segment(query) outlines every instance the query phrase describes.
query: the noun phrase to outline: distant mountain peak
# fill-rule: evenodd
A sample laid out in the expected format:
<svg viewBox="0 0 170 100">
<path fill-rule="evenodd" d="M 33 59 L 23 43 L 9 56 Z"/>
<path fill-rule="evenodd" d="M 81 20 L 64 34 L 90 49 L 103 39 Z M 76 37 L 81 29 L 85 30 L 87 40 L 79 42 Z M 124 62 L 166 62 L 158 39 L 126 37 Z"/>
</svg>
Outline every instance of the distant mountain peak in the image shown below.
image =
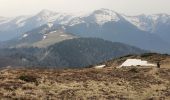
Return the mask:
<svg viewBox="0 0 170 100">
<path fill-rule="evenodd" d="M 96 10 L 91 14 L 91 18 L 92 16 L 94 21 L 95 20 L 97 24 L 101 25 L 107 22 L 111 21 L 115 21 L 115 22 L 120 20 L 119 15 L 118 13 L 112 10 L 101 8 L 103 9 Z"/>
<path fill-rule="evenodd" d="M 5 17 L 0 16 L 0 21 L 3 21 L 8 19 Z"/>
<path fill-rule="evenodd" d="M 156 20 L 161 21 L 164 23 L 166 23 L 168 19 L 169 21 L 170 19 L 170 15 L 166 14 L 162 14 L 164 13 L 160 14 L 152 15 L 153 18 L 156 17 Z"/>
<path fill-rule="evenodd" d="M 96 10 L 92 13 L 96 14 L 100 14 L 111 15 L 117 15 L 118 13 L 114 11 L 109 9 L 102 8 L 97 10 Z"/>
<path fill-rule="evenodd" d="M 56 14 L 55 12 L 45 9 L 41 10 L 37 15 L 42 16 L 48 16 Z"/>
</svg>

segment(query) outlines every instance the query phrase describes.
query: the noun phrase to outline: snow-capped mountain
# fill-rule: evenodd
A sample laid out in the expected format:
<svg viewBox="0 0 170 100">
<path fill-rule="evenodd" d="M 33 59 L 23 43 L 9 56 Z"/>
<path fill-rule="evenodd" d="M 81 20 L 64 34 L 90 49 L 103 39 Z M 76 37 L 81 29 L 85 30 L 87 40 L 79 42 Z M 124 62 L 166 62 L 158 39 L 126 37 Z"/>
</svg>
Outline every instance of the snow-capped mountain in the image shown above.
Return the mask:
<svg viewBox="0 0 170 100">
<path fill-rule="evenodd" d="M 72 17 L 73 19 L 73 16 L 68 14 L 60 13 L 53 12 L 48 10 L 42 10 L 41 12 L 33 16 L 21 16 L 14 18 L 10 18 L 9 20 L 5 21 L 0 21 L 0 40 L 9 40 L 9 39 L 17 37 L 26 32 L 31 30 L 42 26 L 46 24 L 48 24 L 51 28 L 53 24 L 61 24 L 68 23 L 69 19 L 70 21 Z"/>
<path fill-rule="evenodd" d="M 32 16 L 21 16 L 14 18 L 6 18 L 0 17 L 0 40 L 8 40 L 12 38 L 16 37 L 26 32 L 39 27 L 45 24 L 47 24 L 52 27 L 54 25 L 52 24 L 57 24 L 69 26 L 74 26 L 81 23 L 85 23 L 88 27 L 89 23 L 94 23 L 101 26 L 108 22 L 117 22 L 123 18 L 125 20 L 126 20 L 137 27 L 138 28 L 143 31 L 146 31 L 152 33 L 158 33 L 160 25 L 170 25 L 170 16 L 166 14 L 149 15 L 129 16 L 117 13 L 117 12 L 107 9 L 99 9 L 87 14 L 81 15 L 69 14 L 63 13 L 59 13 L 47 10 L 43 10 L 37 14 Z"/>
<path fill-rule="evenodd" d="M 164 14 L 157 14 L 153 15 L 146 15 L 132 16 L 124 16 L 124 18 L 134 25 L 138 27 L 139 29 L 153 33 L 155 33 L 156 29 L 159 24 L 163 24 L 170 25 L 170 15 Z"/>
<path fill-rule="evenodd" d="M 113 21 L 116 22 L 120 20 L 122 18 L 120 18 L 118 13 L 111 10 L 105 9 L 99 9 L 101 10 L 96 10 L 90 13 L 86 14 L 85 14 L 82 16 L 77 16 L 71 20 L 69 21 L 67 22 L 69 23 L 65 23 L 65 25 L 70 26 L 74 26 L 78 24 L 85 23 L 88 25 L 89 23 L 93 23 L 101 26 L 106 23 L 109 22 Z"/>
<path fill-rule="evenodd" d="M 88 20 L 97 24 L 102 25 L 107 22 L 114 21 L 116 22 L 120 20 L 119 16 L 117 15 L 119 14 L 111 10 L 105 9 L 99 9 L 101 10 L 97 10 L 92 13 L 88 16 L 86 16 L 87 18 L 85 19 L 90 19 Z"/>
<path fill-rule="evenodd" d="M 27 40 L 32 40 L 33 38 L 29 37 L 32 32 L 32 29 L 34 34 L 45 34 L 49 32 L 46 30 L 52 30 L 50 29 L 56 30 L 61 29 L 65 32 L 67 33 L 71 33 L 79 37 L 96 37 L 115 42 L 121 42 L 142 48 L 143 49 L 151 50 L 161 52 L 170 52 L 170 41 L 168 37 L 170 36 L 170 16 L 166 14 L 147 15 L 131 16 L 124 15 L 108 9 L 100 9 L 89 13 L 81 15 L 61 13 L 59 13 L 47 10 L 44 10 L 35 15 L 31 16 L 22 16 L 14 18 L 10 18 L 4 21 L 0 21 L 0 40 L 9 40 L 9 39 L 18 37 L 18 39 L 23 38 L 27 38 Z M 47 35 L 36 35 L 38 39 L 42 39 L 42 38 L 46 39 Z M 48 27 L 41 29 L 44 25 Z"/>
<path fill-rule="evenodd" d="M 159 36 L 160 37 L 164 40 L 170 43 L 170 38 L 169 40 L 170 34 L 170 15 L 166 14 L 156 14 L 152 15 L 147 15 L 131 16 L 125 16 L 126 21 L 127 20 L 131 23 L 136 26 L 140 29 L 144 31 L 146 31 Z"/>
<path fill-rule="evenodd" d="M 43 10 L 37 14 L 32 16 L 18 16 L 20 17 L 6 19 L 2 18 L 0 20 L 0 40 L 8 40 L 12 38 L 16 37 L 24 33 L 25 32 L 29 31 L 36 28 L 40 27 L 45 24 L 47 24 L 52 27 L 53 24 L 57 24 L 64 25 L 73 26 L 80 23 L 88 22 L 95 23 L 101 25 L 107 22 L 112 21 L 118 21 L 119 19 L 119 18 L 115 12 L 110 10 L 104 9 L 100 9 L 88 14 L 84 14 L 83 17 L 80 13 L 80 15 L 74 14 L 58 13 L 51 11 L 47 10 Z"/>
</svg>

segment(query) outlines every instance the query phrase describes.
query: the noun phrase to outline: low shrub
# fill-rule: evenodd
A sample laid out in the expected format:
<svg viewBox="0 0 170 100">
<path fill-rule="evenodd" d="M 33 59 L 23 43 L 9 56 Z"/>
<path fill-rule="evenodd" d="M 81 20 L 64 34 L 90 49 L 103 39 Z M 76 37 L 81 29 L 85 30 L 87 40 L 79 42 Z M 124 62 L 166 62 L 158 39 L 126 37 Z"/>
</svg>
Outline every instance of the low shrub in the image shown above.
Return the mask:
<svg viewBox="0 0 170 100">
<path fill-rule="evenodd" d="M 37 82 L 37 78 L 35 76 L 27 75 L 22 75 L 18 78 L 21 80 L 27 82 L 35 82 L 36 83 Z"/>
<path fill-rule="evenodd" d="M 129 71 L 129 72 L 138 73 L 139 72 L 137 68 L 131 68 Z"/>
</svg>

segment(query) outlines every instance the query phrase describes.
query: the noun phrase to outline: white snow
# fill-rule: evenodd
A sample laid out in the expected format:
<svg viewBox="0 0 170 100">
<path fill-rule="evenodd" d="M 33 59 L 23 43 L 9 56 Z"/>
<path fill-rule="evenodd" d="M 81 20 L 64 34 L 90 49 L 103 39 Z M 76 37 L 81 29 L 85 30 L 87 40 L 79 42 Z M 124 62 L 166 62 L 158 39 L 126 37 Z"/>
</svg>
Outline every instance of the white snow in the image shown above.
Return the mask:
<svg viewBox="0 0 170 100">
<path fill-rule="evenodd" d="M 80 18 L 75 18 L 74 20 L 70 21 L 69 26 L 73 26 L 81 23 L 85 23 L 85 21 Z"/>
<path fill-rule="evenodd" d="M 21 17 L 20 19 L 19 17 L 16 21 L 17 26 L 19 24 L 27 18 Z"/>
<path fill-rule="evenodd" d="M 52 23 L 51 23 L 49 23 L 47 24 L 50 29 L 53 25 Z"/>
<path fill-rule="evenodd" d="M 15 20 L 15 24 L 19 27 L 23 27 L 25 25 L 26 21 L 30 16 L 21 16 L 17 17 L 13 20 Z"/>
<path fill-rule="evenodd" d="M 96 24 L 97 22 L 100 26 L 101 25 L 107 22 L 111 21 L 115 21 L 116 22 L 120 20 L 120 19 L 117 14 L 117 13 L 111 10 L 105 9 L 100 9 L 102 10 L 98 10 L 94 12 L 94 16 L 96 19 Z"/>
<path fill-rule="evenodd" d="M 37 22 L 39 22 L 41 24 L 45 24 L 49 23 L 56 24 L 54 23 L 63 24 L 67 24 L 72 18 L 73 20 L 73 15 L 71 15 L 64 13 L 59 13 L 47 10 L 44 10 L 42 11 L 38 14 L 35 16 Z"/>
<path fill-rule="evenodd" d="M 132 24 L 137 27 L 141 30 L 145 31 L 152 32 L 156 29 L 154 28 L 161 23 L 166 24 L 170 24 L 169 22 L 170 18 L 170 15 L 164 14 L 156 14 L 152 15 L 145 15 L 133 16 L 129 16 L 123 15 L 124 18 Z"/>
<path fill-rule="evenodd" d="M 62 37 L 67 37 L 67 35 L 59 35 Z"/>
<path fill-rule="evenodd" d="M 157 66 L 154 64 L 148 63 L 148 61 L 144 61 L 140 59 L 128 59 L 120 66 L 118 67 L 122 68 L 120 67 L 125 67 L 138 66 Z"/>
<path fill-rule="evenodd" d="M 46 39 L 47 36 L 43 36 L 43 39 Z"/>
<path fill-rule="evenodd" d="M 43 9 L 39 14 L 39 15 L 44 16 L 48 16 L 55 13 L 55 12 L 45 9 Z"/>
<path fill-rule="evenodd" d="M 107 65 L 97 65 L 99 66 L 95 66 L 94 68 L 99 69 L 103 68 Z"/>
<path fill-rule="evenodd" d="M 24 38 L 28 36 L 28 34 L 24 34 L 22 37 Z"/>
<path fill-rule="evenodd" d="M 101 14 L 97 14 L 96 16 L 95 14 L 96 19 L 96 23 L 100 24 L 101 25 L 107 22 L 111 21 L 115 20 L 113 21 L 118 21 L 119 20 L 118 17 L 114 16 Z"/>
<path fill-rule="evenodd" d="M 128 16 L 121 14 L 119 14 L 111 10 L 105 9 L 101 9 L 85 14 L 75 13 L 71 14 L 67 13 L 59 13 L 47 10 L 44 10 L 38 14 L 29 16 L 23 16 L 12 18 L 6 18 L 0 17 L 0 31 L 5 32 L 7 32 L 11 30 L 15 30 L 15 31 L 19 28 L 23 29 L 23 28 L 27 30 L 31 30 L 40 26 L 46 24 L 50 27 L 51 27 L 56 24 L 58 24 L 68 26 L 72 26 L 77 25 L 83 23 L 89 27 L 90 27 L 91 23 L 95 23 L 99 25 L 103 25 L 104 23 L 112 21 L 115 22 L 116 22 L 122 19 L 120 18 L 123 17 L 132 24 L 142 30 L 150 32 L 154 32 L 157 26 L 163 24 L 163 25 L 166 24 L 170 25 L 170 15 L 164 14 L 146 15 L 132 16 Z M 44 34 L 46 31 L 46 29 L 41 32 L 42 33 Z M 65 30 L 65 26 L 61 29 Z M 34 24 L 30 26 L 30 23 L 32 23 Z M 31 27 L 26 27 L 28 25 Z M 26 37 L 28 36 L 23 36 Z"/>
<path fill-rule="evenodd" d="M 23 23 L 20 23 L 16 26 L 20 27 L 23 27 L 25 24 L 25 22 L 21 22 Z"/>
<path fill-rule="evenodd" d="M 49 22 L 53 20 L 56 20 L 56 17 L 58 17 L 58 14 L 55 12 L 47 10 L 43 10 L 35 16 L 37 19 L 37 21 L 40 21 Z"/>
<path fill-rule="evenodd" d="M 43 40 L 47 38 L 47 34 L 44 34 L 43 39 Z"/>
<path fill-rule="evenodd" d="M 150 22 L 149 24 L 147 20 L 150 20 L 146 17 L 148 16 L 143 16 L 143 18 L 142 18 L 139 16 L 123 16 L 125 19 L 135 26 L 141 30 L 146 31 L 150 31 L 152 29 L 152 25 L 150 25 L 151 21 Z M 144 18 L 145 17 L 147 18 Z"/>
<path fill-rule="evenodd" d="M 74 17 L 73 19 L 69 21 L 69 26 L 73 26 L 81 23 L 85 23 L 87 24 L 92 22 L 98 24 L 98 25 L 102 25 L 107 22 L 112 21 L 116 22 L 120 20 L 120 19 L 117 13 L 111 10 L 105 9 L 99 9 L 101 10 L 97 10 L 91 13 L 86 14 Z"/>
</svg>

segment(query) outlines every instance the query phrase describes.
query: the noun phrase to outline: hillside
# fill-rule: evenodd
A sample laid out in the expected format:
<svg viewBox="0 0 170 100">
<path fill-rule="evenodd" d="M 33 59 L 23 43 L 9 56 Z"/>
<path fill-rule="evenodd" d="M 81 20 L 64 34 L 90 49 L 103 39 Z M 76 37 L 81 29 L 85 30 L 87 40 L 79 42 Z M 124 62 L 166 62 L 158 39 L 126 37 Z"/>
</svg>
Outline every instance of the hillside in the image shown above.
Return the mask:
<svg viewBox="0 0 170 100">
<path fill-rule="evenodd" d="M 0 66 L 3 67 L 8 66 L 12 66 L 16 67 L 19 66 L 23 66 L 34 67 L 32 66 L 41 67 L 47 67 L 64 68 L 68 68 L 83 67 L 103 62 L 104 61 L 129 54 L 140 54 L 146 52 L 145 50 L 141 50 L 141 49 L 124 44 L 120 43 L 115 43 L 95 38 L 76 38 L 74 39 L 66 40 L 55 44 L 46 48 L 32 48 L 34 47 L 26 48 L 20 48 L 4 49 L 0 50 Z"/>
<path fill-rule="evenodd" d="M 116 67 L 121 65 L 125 60 L 126 62 L 126 59 L 140 59 L 148 61 L 155 64 L 158 62 L 160 63 L 162 68 L 170 68 L 169 64 L 170 66 L 170 55 L 166 54 L 162 54 L 152 53 L 144 53 L 146 54 L 136 55 L 129 55 L 118 58 L 116 58 L 112 60 L 104 62 L 104 64 L 106 64 L 108 66 Z"/>
<path fill-rule="evenodd" d="M 65 40 L 76 38 L 77 38 L 76 36 L 70 33 L 67 33 L 62 29 L 55 27 L 50 27 L 50 25 L 44 25 L 42 26 L 37 28 L 30 31 L 26 32 L 20 36 L 17 37 L 17 38 L 7 41 L 3 42 L 3 44 L 0 48 L 15 48 L 28 47 L 32 47 L 45 48 L 51 45 L 53 45 L 57 43 L 61 42 Z"/>
<path fill-rule="evenodd" d="M 150 67 L 146 68 L 122 68 L 116 69 L 113 62 L 109 62 L 105 68 L 101 69 L 90 68 L 80 69 L 66 69 L 62 70 L 52 69 L 23 69 L 25 68 L 20 69 L 6 68 L 0 70 L 0 99 L 22 99 L 27 100 L 32 99 L 36 100 L 43 99 L 43 100 L 48 99 L 71 99 L 92 100 L 90 99 L 97 100 L 101 99 L 104 100 L 114 100 L 112 99 L 121 100 L 170 100 L 170 67 L 162 68 L 154 68 Z M 150 61 L 155 61 L 155 56 L 159 60 L 161 56 L 161 61 L 168 60 L 170 57 L 167 55 L 153 54 L 149 54 L 149 56 L 145 54 L 140 57 L 144 58 L 152 60 Z M 128 57 L 123 57 L 116 60 L 117 61 L 122 59 L 126 59 Z"/>
<path fill-rule="evenodd" d="M 67 67 L 86 66 L 96 64 L 101 62 L 104 61 L 125 55 L 130 54 L 140 54 L 146 52 L 146 51 L 140 49 L 135 47 L 130 46 L 125 44 L 107 41 L 101 39 L 93 38 L 76 38 L 78 39 L 67 40 L 59 43 L 55 45 L 50 46 L 47 50 L 47 55 L 42 60 L 42 62 L 46 61 L 50 62 L 44 66 L 69 66 Z M 56 58 L 57 57 L 59 58 Z M 54 62 L 55 61 L 57 62 Z"/>
</svg>

